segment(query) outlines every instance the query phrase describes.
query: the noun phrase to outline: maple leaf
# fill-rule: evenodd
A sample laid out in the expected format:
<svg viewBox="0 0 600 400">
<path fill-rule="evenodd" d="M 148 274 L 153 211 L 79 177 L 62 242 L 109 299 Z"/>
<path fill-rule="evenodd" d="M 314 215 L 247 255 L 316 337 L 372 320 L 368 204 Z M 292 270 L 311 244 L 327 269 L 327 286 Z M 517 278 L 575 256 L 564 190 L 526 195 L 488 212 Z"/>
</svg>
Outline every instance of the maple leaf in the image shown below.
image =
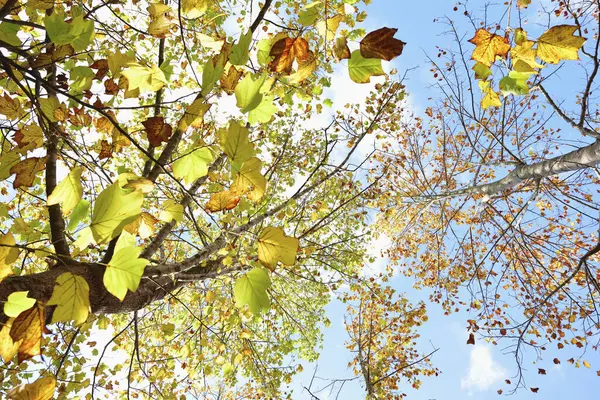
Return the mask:
<svg viewBox="0 0 600 400">
<path fill-rule="evenodd" d="M 333 52 L 335 57 L 339 61 L 343 59 L 348 59 L 351 57 L 351 53 L 347 44 L 347 38 L 344 36 L 337 38 L 333 48 Z"/>
<path fill-rule="evenodd" d="M 563 60 L 579 60 L 578 52 L 586 40 L 586 38 L 572 35 L 578 28 L 577 26 L 565 25 L 559 25 L 549 29 L 538 38 L 537 55 L 541 60 L 550 63 L 555 64 Z"/>
<path fill-rule="evenodd" d="M 170 19 L 170 15 L 172 11 L 171 7 L 165 4 L 161 3 L 155 3 L 150 5 L 147 9 L 149 13 L 151 20 L 148 29 L 148 33 L 155 37 L 164 38 L 169 33 L 172 26 L 173 25 Z"/>
<path fill-rule="evenodd" d="M 243 71 L 237 70 L 235 66 L 231 65 L 227 73 L 224 73 L 220 80 L 220 87 L 228 94 L 233 94 L 238 82 L 243 74 Z"/>
<path fill-rule="evenodd" d="M 258 239 L 258 257 L 260 262 L 269 269 L 273 270 L 279 261 L 286 265 L 293 265 L 295 262 L 296 256 L 299 246 L 299 240 L 296 238 L 286 236 L 283 229 L 275 227 L 266 227 L 261 233 Z"/>
<path fill-rule="evenodd" d="M 11 390 L 7 394 L 7 398 L 10 400 L 50 400 L 54 395 L 56 387 L 56 378 L 52 376 L 47 376 L 38 379 L 32 383 L 22 385 Z"/>
<path fill-rule="evenodd" d="M 0 96 L 0 113 L 6 116 L 10 120 L 16 119 L 20 116 L 21 110 L 20 102 L 16 99 L 11 98 L 7 93 L 4 93 L 3 96 Z"/>
<path fill-rule="evenodd" d="M 172 126 L 164 122 L 164 118 L 161 116 L 154 116 L 156 117 L 151 117 L 145 120 L 142 124 L 145 128 L 148 140 L 153 147 L 157 147 L 163 142 L 167 142 L 170 137 L 172 133 Z"/>
<path fill-rule="evenodd" d="M 368 33 L 360 42 L 360 49 L 361 55 L 365 58 L 377 58 L 389 61 L 402 54 L 403 48 L 406 43 L 393 37 L 397 31 L 397 28 L 390 28 L 384 27 Z"/>
<path fill-rule="evenodd" d="M 496 57 L 506 58 L 510 48 L 507 38 L 489 32 L 485 29 L 481 28 L 476 31 L 475 36 L 468 41 L 476 46 L 472 54 L 472 59 L 488 67 L 496 60 Z"/>
<path fill-rule="evenodd" d="M 33 186 L 34 181 L 37 173 L 45 169 L 47 157 L 32 157 L 27 159 L 23 160 L 11 167 L 10 174 L 17 174 L 13 183 L 13 188 L 17 189 L 22 186 L 29 187 Z"/>
</svg>

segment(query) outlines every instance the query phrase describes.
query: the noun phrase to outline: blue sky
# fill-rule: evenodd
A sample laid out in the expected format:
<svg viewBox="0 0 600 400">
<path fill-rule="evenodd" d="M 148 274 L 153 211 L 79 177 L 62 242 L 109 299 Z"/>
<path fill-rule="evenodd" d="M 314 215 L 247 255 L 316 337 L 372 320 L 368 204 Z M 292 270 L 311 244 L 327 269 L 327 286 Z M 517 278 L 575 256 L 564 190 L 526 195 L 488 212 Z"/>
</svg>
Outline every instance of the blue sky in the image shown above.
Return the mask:
<svg viewBox="0 0 600 400">
<path fill-rule="evenodd" d="M 429 322 L 419 330 L 421 337 L 420 348 L 425 354 L 432 350 L 432 345 L 440 349 L 433 357 L 433 364 L 443 372 L 439 377 L 423 378 L 421 389 L 414 390 L 407 385 L 401 387 L 411 400 L 450 400 L 503 398 L 496 393 L 501 388 L 506 395 L 514 387 L 505 383 L 505 379 L 513 379 L 517 371 L 514 355 L 504 348 L 512 343 L 502 342 L 495 346 L 478 339 L 475 346 L 465 344 L 468 336 L 466 319 L 473 317 L 461 312 L 445 317 L 439 305 L 431 304 L 428 308 Z M 437 57 L 436 46 L 445 47 L 452 43 L 452 37 L 443 34 L 447 27 L 442 23 L 434 23 L 435 19 L 447 16 L 455 20 L 468 39 L 474 34 L 473 29 L 461 11 L 454 12 L 454 3 L 446 1 L 419 1 L 375 0 L 367 9 L 369 16 L 365 22 L 367 31 L 384 26 L 398 28 L 397 38 L 407 42 L 402 55 L 391 63 L 390 67 L 397 68 L 401 71 L 416 67 L 408 76 L 406 83 L 411 108 L 420 115 L 440 95 L 431 86 L 434 82 L 425 56 Z M 600 355 L 590 347 L 585 354 L 577 348 L 566 348 L 559 351 L 553 343 L 552 348 L 543 353 L 544 359 L 535 363 L 536 355 L 525 352 L 525 382 L 528 387 L 540 387 L 537 395 L 526 389 L 520 389 L 509 398 L 520 400 L 534 399 L 555 400 L 573 398 L 582 400 L 599 398 L 600 380 L 595 371 L 600 370 Z M 322 378 L 336 379 L 352 378 L 353 374 L 346 366 L 352 357 L 343 344 L 347 337 L 343 322 L 345 306 L 339 302 L 334 302 L 328 306 L 328 316 L 332 323 L 331 327 L 325 330 L 325 340 L 316 376 Z M 294 399 L 310 399 L 308 392 L 302 390 L 302 386 L 310 386 L 315 365 L 304 365 L 305 371 L 296 378 L 293 384 Z M 339 78 L 343 84 L 333 84 L 332 96 L 340 99 L 357 98 L 369 88 L 357 88 L 348 80 Z M 345 383 L 338 399 L 364 399 L 364 392 L 358 380 Z M 399 291 L 406 291 L 411 301 L 426 300 L 426 294 L 412 290 L 406 278 L 397 277 L 391 283 Z M 322 400 L 335 398 L 337 391 L 317 391 L 330 381 L 315 379 L 311 390 Z M 572 95 L 572 87 L 564 80 L 549 83 L 557 95 Z M 591 363 L 591 368 L 576 368 L 565 361 L 571 357 L 584 359 Z M 484 2 L 470 2 L 469 7 L 476 17 Z M 527 29 L 533 32 L 540 29 L 535 18 L 530 18 Z M 538 9 L 543 5 L 539 1 L 533 0 L 531 8 Z M 545 368 L 547 375 L 538 375 L 538 368 Z M 378 269 L 385 260 L 381 258 L 373 268 Z M 563 362 L 556 366 L 552 360 L 555 356 Z M 376 245 L 385 246 L 385 241 L 378 241 Z"/>
</svg>

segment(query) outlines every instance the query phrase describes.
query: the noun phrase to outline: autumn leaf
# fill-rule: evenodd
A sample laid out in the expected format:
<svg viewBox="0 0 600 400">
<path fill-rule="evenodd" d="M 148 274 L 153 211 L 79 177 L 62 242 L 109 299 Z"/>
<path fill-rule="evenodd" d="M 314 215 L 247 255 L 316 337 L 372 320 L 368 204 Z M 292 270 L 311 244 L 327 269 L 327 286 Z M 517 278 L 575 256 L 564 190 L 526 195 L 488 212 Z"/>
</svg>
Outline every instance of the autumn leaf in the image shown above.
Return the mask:
<svg viewBox="0 0 600 400">
<path fill-rule="evenodd" d="M 12 265 L 16 261 L 20 254 L 20 249 L 16 247 L 16 243 L 13 234 L 9 232 L 0 236 L 0 281 L 6 277 L 13 274 Z"/>
<path fill-rule="evenodd" d="M 485 29 L 481 28 L 477 30 L 477 31 L 474 37 L 468 41 L 476 46 L 472 54 L 472 59 L 488 67 L 496 60 L 496 57 L 506 58 L 510 48 L 507 38 L 489 32 Z"/>
<path fill-rule="evenodd" d="M 482 97 L 481 104 L 482 109 L 486 109 L 490 107 L 500 107 L 502 104 L 500 100 L 499 95 L 492 89 L 489 81 L 479 81 L 478 84 L 484 96 Z"/>
<path fill-rule="evenodd" d="M 299 240 L 295 238 L 286 236 L 283 229 L 275 227 L 266 227 L 261 233 L 258 239 L 258 259 L 263 265 L 272 270 L 276 267 L 278 261 L 279 261 L 286 265 L 293 265 L 295 262 L 296 256 L 299 246 Z"/>
<path fill-rule="evenodd" d="M 316 60 L 315 56 L 313 52 L 309 50 L 306 59 L 298 63 L 297 71 L 291 74 L 287 77 L 288 83 L 294 85 L 298 84 L 302 82 L 313 74 L 317 67 Z"/>
<path fill-rule="evenodd" d="M 37 173 L 44 170 L 46 163 L 47 157 L 33 157 L 23 160 L 11 167 L 10 174 L 17 174 L 13 183 L 13 188 L 17 189 L 22 186 L 29 187 L 33 186 L 35 178 Z"/>
<path fill-rule="evenodd" d="M 21 313 L 13 322 L 10 332 L 11 339 L 16 342 L 21 341 L 18 352 L 18 363 L 41 354 L 41 348 L 42 334 L 45 324 L 45 310 L 43 304 L 37 303 L 37 305 Z"/>
<path fill-rule="evenodd" d="M 321 20 L 317 22 L 316 27 L 319 34 L 324 37 L 326 41 L 333 40 L 341 22 L 342 22 L 345 16 L 338 14 L 333 17 Z"/>
<path fill-rule="evenodd" d="M 586 40 L 586 38 L 572 35 L 579 28 L 569 25 L 559 25 L 551 28 L 542 34 L 538 39 L 537 56 L 543 61 L 550 63 L 555 64 L 563 60 L 579 60 L 578 52 Z"/>
<path fill-rule="evenodd" d="M 53 398 L 56 387 L 56 379 L 52 376 L 47 376 L 38 379 L 32 383 L 22 385 L 9 391 L 7 394 L 9 400 L 49 400 Z"/>
<path fill-rule="evenodd" d="M 16 355 L 22 341 L 13 341 L 10 335 L 10 331 L 15 318 L 9 318 L 0 328 L 0 356 L 5 363 L 9 363 L 14 357 Z"/>
<path fill-rule="evenodd" d="M 542 375 L 546 375 L 546 370 L 541 368 L 538 368 L 538 374 Z"/>
<path fill-rule="evenodd" d="M 534 393 L 538 393 L 539 389 L 540 388 L 535 387 L 537 388 L 532 388 L 534 387 L 530 388 L 530 390 Z"/>
<path fill-rule="evenodd" d="M 266 191 L 267 182 L 265 177 L 261 173 L 262 162 L 259 158 L 253 157 L 244 163 L 238 170 L 230 190 L 237 195 L 248 194 L 248 198 L 254 201 L 260 200 Z"/>
<path fill-rule="evenodd" d="M 235 69 L 235 66 L 231 65 L 227 73 L 224 73 L 220 80 L 220 87 L 228 94 L 233 94 L 239 80 L 243 74 L 243 71 Z"/>
<path fill-rule="evenodd" d="M 336 41 L 334 45 L 333 50 L 334 55 L 336 58 L 336 60 L 340 61 L 344 59 L 348 59 L 352 56 L 351 55 L 349 48 L 347 44 L 347 37 L 343 36 L 336 38 Z"/>
<path fill-rule="evenodd" d="M 19 118 L 21 111 L 21 107 L 20 102 L 16 99 L 11 98 L 6 92 L 0 98 L 0 113 L 6 116 L 8 120 L 13 120 Z"/>
<path fill-rule="evenodd" d="M 254 80 L 251 74 L 247 74 L 238 84 L 235 90 L 235 95 L 237 107 L 240 108 L 241 113 L 246 113 L 254 109 L 259 106 L 262 100 L 263 94 L 261 93 L 261 89 L 266 79 L 266 74 L 263 74 Z"/>
<path fill-rule="evenodd" d="M 86 321 L 88 316 L 90 307 L 89 296 L 89 286 L 86 280 L 81 276 L 73 274 L 69 272 L 65 272 L 57 277 L 51 297 L 48 301 L 47 305 L 56 305 L 52 315 L 52 323 L 73 321 L 75 325 L 81 325 Z"/>
<path fill-rule="evenodd" d="M 158 219 L 164 222 L 170 222 L 173 220 L 176 222 L 182 222 L 184 215 L 184 209 L 183 205 L 179 204 L 172 199 L 168 199 L 163 203 L 161 212 Z"/>
<path fill-rule="evenodd" d="M 213 194 L 208 201 L 205 206 L 206 210 L 210 212 L 217 212 L 226 210 L 230 210 L 236 207 L 240 200 L 240 197 L 231 192 L 226 190 Z"/>
<path fill-rule="evenodd" d="M 390 28 L 384 27 L 368 33 L 360 42 L 360 49 L 361 55 L 365 58 L 376 58 L 390 61 L 398 56 L 402 54 L 403 48 L 406 43 L 393 37 L 398 30 L 395 28 Z"/>
<path fill-rule="evenodd" d="M 170 19 L 170 15 L 172 11 L 171 7 L 163 3 L 152 3 L 147 9 L 150 16 L 150 23 L 148 29 L 148 33 L 154 37 L 163 38 L 169 33 L 172 26 L 172 23 Z"/>
<path fill-rule="evenodd" d="M 145 128 L 148 140 L 152 146 L 157 147 L 163 142 L 168 142 L 168 140 L 171 136 L 172 132 L 172 126 L 164 122 L 164 118 L 161 116 L 154 116 L 156 117 L 151 117 L 145 120 L 142 124 Z"/>
<path fill-rule="evenodd" d="M 534 41 L 525 40 L 515 46 L 510 50 L 510 54 L 513 61 L 513 70 L 520 72 L 528 72 L 537 74 L 536 69 L 544 68 L 544 66 L 536 62 L 537 49 L 533 49 Z"/>
<path fill-rule="evenodd" d="M 124 77 L 127 78 L 128 86 L 128 90 L 131 91 L 138 89 L 142 93 L 149 91 L 156 92 L 168 83 L 163 71 L 158 66 L 154 65 L 150 68 L 137 63 L 129 63 L 126 69 L 121 72 Z"/>
<path fill-rule="evenodd" d="M 272 45 L 269 55 L 274 58 L 269 64 L 270 71 L 277 72 L 291 73 L 292 65 L 295 59 L 294 48 L 295 39 L 287 37 L 279 40 Z"/>
<path fill-rule="evenodd" d="M 26 151 L 32 150 L 38 148 L 42 146 L 44 138 L 42 129 L 36 125 L 25 125 L 15 133 L 14 138 L 21 152 Z"/>
<path fill-rule="evenodd" d="M 47 200 L 47 205 L 62 204 L 62 211 L 63 215 L 67 215 L 72 211 L 82 198 L 83 190 L 81 179 L 82 167 L 75 167 L 70 172 L 65 179 L 62 180 L 55 188 Z"/>
<path fill-rule="evenodd" d="M 198 128 L 202 126 L 204 114 L 210 109 L 211 105 L 206 103 L 203 98 L 198 98 L 191 103 L 187 108 L 184 115 L 178 123 L 178 130 L 184 131 L 190 126 Z"/>
<path fill-rule="evenodd" d="M 466 344 L 475 345 L 475 337 L 473 333 L 471 333 L 470 332 L 469 337 L 466 343 Z"/>
</svg>

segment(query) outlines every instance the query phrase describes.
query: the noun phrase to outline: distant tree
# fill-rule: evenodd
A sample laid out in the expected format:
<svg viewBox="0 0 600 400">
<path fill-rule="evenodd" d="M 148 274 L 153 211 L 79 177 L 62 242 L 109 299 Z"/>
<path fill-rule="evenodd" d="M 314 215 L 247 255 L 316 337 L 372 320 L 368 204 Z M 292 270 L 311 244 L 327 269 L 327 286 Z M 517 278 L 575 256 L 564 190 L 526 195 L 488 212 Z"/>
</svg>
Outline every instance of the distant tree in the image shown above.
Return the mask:
<svg viewBox="0 0 600 400">
<path fill-rule="evenodd" d="M 467 15 L 468 33 L 454 20 L 446 19 L 449 34 L 454 37 L 454 45 L 431 57 L 432 73 L 443 99 L 427 109 L 423 118 L 406 119 L 403 127 L 391 133 L 397 142 L 389 153 L 380 155 L 383 167 L 387 172 L 378 204 L 382 209 L 378 226 L 394 240 L 389 255 L 402 273 L 414 278 L 417 289 L 431 289 L 431 300 L 442 305 L 447 314 L 465 308 L 474 316 L 467 322 L 471 333 L 479 334 L 495 344 L 511 342 L 518 367 L 522 367 L 524 347 L 535 349 L 539 357 L 545 349 L 566 347 L 596 348 L 600 318 L 598 307 L 600 298 L 599 187 L 600 140 L 597 97 L 599 60 L 599 3 L 595 1 L 557 1 L 540 16 L 544 25 L 535 24 L 537 4 L 518 0 L 501 6 L 489 6 L 479 15 L 471 9 L 455 7 L 455 11 Z M 525 386 L 521 372 L 513 388 Z M 590 367 L 584 358 L 568 362 Z"/>
</svg>

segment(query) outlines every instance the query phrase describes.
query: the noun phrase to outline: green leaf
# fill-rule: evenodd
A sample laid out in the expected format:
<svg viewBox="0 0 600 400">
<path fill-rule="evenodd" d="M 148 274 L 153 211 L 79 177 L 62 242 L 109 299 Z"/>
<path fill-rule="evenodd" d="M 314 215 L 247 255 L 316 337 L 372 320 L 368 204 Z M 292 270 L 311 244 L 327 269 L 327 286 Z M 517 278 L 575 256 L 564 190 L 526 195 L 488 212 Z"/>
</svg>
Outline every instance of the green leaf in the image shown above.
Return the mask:
<svg viewBox="0 0 600 400">
<path fill-rule="evenodd" d="M 246 65 L 249 59 L 249 52 L 250 46 L 252 39 L 252 33 L 250 30 L 245 34 L 241 35 L 238 42 L 232 46 L 230 55 L 229 56 L 229 60 L 231 64 L 236 65 L 242 66 Z"/>
<path fill-rule="evenodd" d="M 313 25 L 322 14 L 322 4 L 320 1 L 316 1 L 307 5 L 306 5 L 304 9 L 298 13 L 298 22 L 305 26 L 309 26 Z"/>
<path fill-rule="evenodd" d="M 254 109 L 259 106 L 262 100 L 263 96 L 260 91 L 266 79 L 267 75 L 263 74 L 255 80 L 253 79 L 251 74 L 247 74 L 237 85 L 235 91 L 236 102 L 242 113 L 246 113 Z"/>
<path fill-rule="evenodd" d="M 135 220 L 141 212 L 141 208 L 143 201 L 143 194 L 139 191 L 133 191 L 129 193 L 121 188 L 118 182 L 103 190 L 97 198 L 95 203 L 90 227 L 92 231 L 95 242 L 101 244 L 109 241 L 120 234 L 124 226 Z"/>
<path fill-rule="evenodd" d="M 168 199 L 168 200 L 164 202 L 162 206 L 162 210 L 159 215 L 159 219 L 162 221 L 167 222 L 174 220 L 177 222 L 183 221 L 184 209 L 183 205 L 179 204 L 172 199 Z"/>
<path fill-rule="evenodd" d="M 271 39 L 263 39 L 258 42 L 257 47 L 257 60 L 260 65 L 264 67 L 269 64 L 269 62 L 274 58 L 269 54 L 273 44 Z"/>
<path fill-rule="evenodd" d="M 223 74 L 224 68 L 223 64 L 216 59 L 209 59 L 204 66 L 202 72 L 202 88 L 201 92 L 202 96 L 206 96 L 213 88 L 220 79 Z"/>
<path fill-rule="evenodd" d="M 486 80 L 492 73 L 489 67 L 484 64 L 477 62 L 472 68 L 472 69 L 475 73 L 475 78 L 479 80 Z"/>
<path fill-rule="evenodd" d="M 38 101 L 43 114 L 51 122 L 58 122 L 54 116 L 54 111 L 60 107 L 60 102 L 55 96 L 47 98 L 39 98 Z"/>
<path fill-rule="evenodd" d="M 44 18 L 44 25 L 49 36 L 52 42 L 57 45 L 62 45 L 71 44 L 75 50 L 79 52 L 85 50 L 89 45 L 94 35 L 94 22 L 90 20 L 85 21 L 82 15 L 76 16 L 71 23 L 66 23 L 64 14 L 54 13 Z"/>
<path fill-rule="evenodd" d="M 508 76 L 502 78 L 499 83 L 499 87 L 503 95 L 513 94 L 514 95 L 525 95 L 529 93 L 529 88 L 526 81 L 530 78 L 531 73 L 524 72 L 510 71 Z"/>
<path fill-rule="evenodd" d="M 279 110 L 278 109 L 273 102 L 274 97 L 273 93 L 268 95 L 263 95 L 263 99 L 257 107 L 248 113 L 248 120 L 250 124 L 255 125 L 262 123 L 266 123 L 270 121 L 275 113 Z"/>
<path fill-rule="evenodd" d="M 128 90 L 131 91 L 137 89 L 139 89 L 141 93 L 148 91 L 155 92 L 162 88 L 167 82 L 166 78 L 163 71 L 158 66 L 154 65 L 150 68 L 149 68 L 138 63 L 129 63 L 127 68 L 122 71 L 122 75 L 126 77 L 128 81 Z"/>
<path fill-rule="evenodd" d="M 352 51 L 351 57 L 348 62 L 349 75 L 352 80 L 357 83 L 366 83 L 370 82 L 370 77 L 384 75 L 385 73 L 382 68 L 382 60 L 373 58 L 363 58 L 359 50 Z"/>
<path fill-rule="evenodd" d="M 21 41 L 16 34 L 20 31 L 20 26 L 16 24 L 8 22 L 2 22 L 0 25 L 0 37 L 2 37 L 2 40 L 11 45 L 17 47 L 21 46 Z"/>
<path fill-rule="evenodd" d="M 267 271 L 261 268 L 254 268 L 236 281 L 234 289 L 234 296 L 237 307 L 242 307 L 248 305 L 252 313 L 259 314 L 262 309 L 268 309 L 270 306 L 270 300 L 267 293 L 267 289 L 272 285 Z"/>
<path fill-rule="evenodd" d="M 88 200 L 82 199 L 72 210 L 67 228 L 70 231 L 74 231 L 78 225 L 88 214 L 90 206 L 90 202 Z"/>
<path fill-rule="evenodd" d="M 89 314 L 90 305 L 89 298 L 89 286 L 86 280 L 81 276 L 72 274 L 68 271 L 58 276 L 56 280 L 52 295 L 47 304 L 57 306 L 52 315 L 52 323 L 74 321 L 75 325 L 80 325 L 86 321 Z"/>
<path fill-rule="evenodd" d="M 81 184 L 81 179 L 82 167 L 75 167 L 55 188 L 47 200 L 48 206 L 61 203 L 63 215 L 66 215 L 77 206 L 82 197 L 83 192 L 83 188 Z"/>
<path fill-rule="evenodd" d="M 30 291 L 17 291 L 10 294 L 4 304 L 4 314 L 9 317 L 17 317 L 20 313 L 29 309 L 35 305 L 36 299 L 30 298 L 27 296 Z"/>
<path fill-rule="evenodd" d="M 115 253 L 106 268 L 103 279 L 104 285 L 109 292 L 122 301 L 125 297 L 128 289 L 134 293 L 137 289 L 144 270 L 149 261 L 142 258 L 138 258 L 142 250 L 140 247 L 124 247 Z"/>
<path fill-rule="evenodd" d="M 249 132 L 247 128 L 241 125 L 236 121 L 231 121 L 227 130 L 223 128 L 219 130 L 220 146 L 231 162 L 242 163 L 250 159 L 254 154 L 254 145 L 249 140 Z"/>
<path fill-rule="evenodd" d="M 90 68 L 86 66 L 77 66 L 70 70 L 70 79 L 73 81 L 70 85 L 70 89 L 71 93 L 81 93 L 91 88 L 95 74 L 95 72 Z"/>
<path fill-rule="evenodd" d="M 297 251 L 299 247 L 299 240 L 296 238 L 286 236 L 283 229 L 275 227 L 266 227 L 261 233 L 258 239 L 258 259 L 263 265 L 270 269 L 274 269 L 279 261 L 286 265 L 293 265 L 295 262 Z"/>
<path fill-rule="evenodd" d="M 209 165 L 213 160 L 213 155 L 209 148 L 204 147 L 193 150 L 173 163 L 173 175 L 177 178 L 182 178 L 188 184 L 203 176 L 207 175 Z"/>
</svg>

